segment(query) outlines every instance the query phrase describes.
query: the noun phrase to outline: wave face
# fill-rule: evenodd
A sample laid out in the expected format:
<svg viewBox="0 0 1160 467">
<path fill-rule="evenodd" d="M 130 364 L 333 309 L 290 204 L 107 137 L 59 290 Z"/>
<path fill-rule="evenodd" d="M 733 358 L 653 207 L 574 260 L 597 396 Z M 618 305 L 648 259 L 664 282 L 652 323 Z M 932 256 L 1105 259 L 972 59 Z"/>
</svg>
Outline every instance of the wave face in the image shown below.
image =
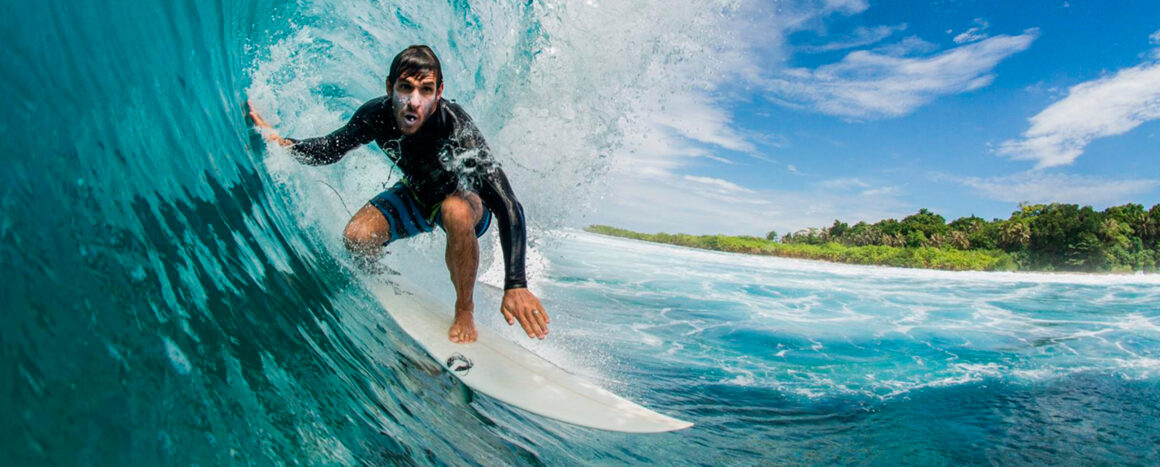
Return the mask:
<svg viewBox="0 0 1160 467">
<path fill-rule="evenodd" d="M 778 288 L 725 267 L 672 249 L 644 250 L 635 244 L 554 238 L 550 233 L 600 193 L 613 155 L 647 131 L 647 113 L 711 76 L 723 43 L 734 41 L 728 23 L 736 2 L 564 2 L 325 0 L 296 2 L 150 1 L 71 2 L 48 0 L 9 4 L 0 22 L 3 163 L 0 167 L 0 270 L 5 272 L 0 340 L 0 454 L 13 465 L 48 464 L 483 464 L 700 462 L 709 464 L 917 459 L 918 463 L 1002 461 L 1012 452 L 1077 460 L 1132 461 L 1155 458 L 1157 345 L 1155 284 L 1125 291 L 1107 283 L 1078 292 L 1045 279 L 1001 287 L 995 302 L 963 298 L 939 276 L 884 286 L 832 271 L 815 272 L 799 287 Z M 286 136 L 314 136 L 338 127 L 359 104 L 384 92 L 383 77 L 394 53 L 412 43 L 429 43 L 444 61 L 448 96 L 471 111 L 513 181 L 532 220 L 536 284 L 560 318 L 551 341 L 533 345 L 539 353 L 662 411 L 699 423 L 696 431 L 649 437 L 597 433 L 522 414 L 472 394 L 441 371 L 395 326 L 361 286 L 338 239 L 350 212 L 396 177 L 375 148 L 362 148 L 334 166 L 303 168 L 249 130 L 243 105 L 249 98 Z M 395 248 L 387 261 L 439 294 L 449 290 L 437 235 Z M 670 279 L 603 278 L 609 268 L 665 277 L 666 266 L 632 254 L 643 250 L 690 266 L 694 272 Z M 495 291 L 479 290 L 479 310 L 496 309 Z M 980 354 L 955 354 L 960 338 L 981 346 Z M 1077 326 L 1050 316 L 1098 315 Z M 728 288 L 720 295 L 689 292 L 707 284 Z M 1094 443 L 1102 448 L 1063 455 L 1075 443 Z M 498 314 L 482 313 L 484 324 L 500 328 Z M 949 312 L 935 306 L 944 293 L 952 298 Z M 717 300 L 700 310 L 675 305 Z"/>
<path fill-rule="evenodd" d="M 307 1 L 303 2 L 149 1 L 73 2 L 50 0 L 7 4 L 0 29 L 5 64 L 0 79 L 4 115 L 0 242 L 5 319 L 0 324 L 3 455 L 16 464 L 223 464 L 295 460 L 310 463 L 536 463 L 546 451 L 566 452 L 563 434 L 527 428 L 540 422 L 472 397 L 434 367 L 357 284 L 337 238 L 349 212 L 380 189 L 390 171 L 379 154 L 364 148 L 334 167 L 303 169 L 249 131 L 243 106 L 248 98 L 287 136 L 314 136 L 335 128 L 362 102 L 384 92 L 383 77 L 392 55 L 411 43 L 430 43 L 444 60 L 449 96 L 473 113 L 521 193 L 536 232 L 558 225 L 596 191 L 623 133 L 635 123 L 625 117 L 628 99 L 654 87 L 634 75 L 647 68 L 656 80 L 680 72 L 681 43 L 666 44 L 653 33 L 676 23 L 693 24 L 690 5 L 671 9 L 646 31 L 626 21 L 664 3 L 610 6 L 502 2 Z M 445 280 L 433 239 L 393 252 L 396 259 L 413 258 L 417 275 Z"/>
</svg>

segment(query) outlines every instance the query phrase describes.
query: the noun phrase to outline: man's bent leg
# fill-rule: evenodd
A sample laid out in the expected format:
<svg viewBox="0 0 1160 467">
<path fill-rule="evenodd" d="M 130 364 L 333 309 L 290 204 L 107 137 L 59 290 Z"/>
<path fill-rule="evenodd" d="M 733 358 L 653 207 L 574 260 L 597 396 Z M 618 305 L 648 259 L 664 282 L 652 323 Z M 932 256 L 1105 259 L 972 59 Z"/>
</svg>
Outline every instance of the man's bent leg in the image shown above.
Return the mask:
<svg viewBox="0 0 1160 467">
<path fill-rule="evenodd" d="M 344 230 L 344 242 L 347 248 L 355 255 L 360 267 L 368 268 L 381 255 L 382 247 L 390 238 L 390 227 L 387 220 L 377 207 L 367 202 L 350 220 Z"/>
<path fill-rule="evenodd" d="M 441 212 L 443 227 L 447 234 L 446 261 L 456 293 L 455 316 L 454 321 L 449 331 L 449 337 L 452 342 L 462 343 L 475 342 L 477 335 L 473 318 L 473 293 L 479 261 L 479 248 L 475 230 L 476 225 L 483 217 L 483 207 L 480 198 L 475 193 L 461 192 L 446 197 L 441 206 Z"/>
</svg>

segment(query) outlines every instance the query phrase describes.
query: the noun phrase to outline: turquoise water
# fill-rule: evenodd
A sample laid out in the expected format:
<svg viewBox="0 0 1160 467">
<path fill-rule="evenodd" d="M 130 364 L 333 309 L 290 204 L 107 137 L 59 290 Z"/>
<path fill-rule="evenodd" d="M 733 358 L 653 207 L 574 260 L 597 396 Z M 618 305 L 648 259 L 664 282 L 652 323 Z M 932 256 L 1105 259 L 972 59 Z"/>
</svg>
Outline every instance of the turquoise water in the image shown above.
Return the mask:
<svg viewBox="0 0 1160 467">
<path fill-rule="evenodd" d="M 601 4 L 347 1 L 263 2 L 49 2 L 7 3 L 0 27 L 3 162 L 0 166 L 0 261 L 4 318 L 0 323 L 0 455 L 14 465 L 99 464 L 573 464 L 602 463 L 800 464 L 1154 463 L 1160 454 L 1160 280 L 1155 276 L 1090 277 L 901 271 L 718 254 L 636 243 L 559 229 L 601 189 L 611 161 L 640 124 L 625 103 L 660 99 L 689 88 L 690 70 L 712 66 L 709 40 L 731 39 L 704 11 L 728 13 L 728 2 Z M 494 289 L 479 289 L 480 319 L 564 367 L 662 412 L 697 423 L 692 430 L 653 436 L 594 432 L 518 412 L 465 389 L 437 368 L 388 318 L 360 285 L 338 239 L 349 212 L 395 177 L 374 148 L 361 149 L 331 168 L 303 168 L 248 130 L 242 104 L 249 98 L 287 136 L 319 135 L 340 123 L 360 102 L 380 94 L 386 65 L 396 51 L 412 43 L 430 43 L 444 59 L 449 95 L 471 110 L 514 181 L 532 219 L 532 284 L 555 317 L 550 339 L 530 344 L 500 322 Z M 439 237 L 393 247 L 386 263 L 447 296 Z M 491 259 L 481 280 L 497 284 L 497 261 Z M 490 233 L 484 254 L 498 255 Z"/>
<path fill-rule="evenodd" d="M 699 424 L 679 441 L 653 439 L 660 447 L 675 442 L 698 445 L 664 456 L 667 460 L 711 463 L 816 463 L 929 464 L 1152 463 L 1158 456 L 1159 403 L 1160 285 L 1156 276 L 1118 277 L 940 272 L 843 265 L 698 251 L 580 233 L 572 235 L 553 255 L 545 289 L 565 315 L 556 321 L 565 342 L 583 348 L 594 345 L 607 360 L 594 364 L 615 387 L 638 394 Z"/>
</svg>

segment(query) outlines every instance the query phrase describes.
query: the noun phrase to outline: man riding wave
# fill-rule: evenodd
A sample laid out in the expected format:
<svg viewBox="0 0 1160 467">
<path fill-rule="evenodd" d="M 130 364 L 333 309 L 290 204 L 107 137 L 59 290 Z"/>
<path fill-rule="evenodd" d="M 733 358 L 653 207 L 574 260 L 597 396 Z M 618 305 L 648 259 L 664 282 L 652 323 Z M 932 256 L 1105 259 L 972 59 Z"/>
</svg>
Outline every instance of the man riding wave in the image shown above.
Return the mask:
<svg viewBox="0 0 1160 467">
<path fill-rule="evenodd" d="M 346 125 L 325 136 L 299 140 L 279 136 L 251 105 L 249 114 L 266 138 L 288 148 L 296 159 L 311 166 L 335 163 L 351 150 L 374 140 L 403 174 L 403 180 L 374 197 L 355 214 L 344 229 L 345 246 L 356 256 L 369 261 L 380 257 L 384 245 L 441 227 L 447 233 L 446 262 L 456 294 L 455 317 L 449 331 L 449 340 L 459 343 L 475 342 L 477 335 L 473 318 L 473 291 L 479 263 L 478 238 L 489 228 L 493 215 L 497 221 L 505 265 L 505 281 L 501 312 L 510 326 L 518 321 L 528 336 L 543 339 L 548 332 L 549 318 L 539 300 L 528 290 L 525 270 L 526 228 L 523 210 L 506 177 L 471 118 L 458 104 L 443 99 L 443 77 L 439 60 L 429 46 L 413 45 L 400 52 L 393 60 L 386 81 L 387 95 L 368 101 L 357 110 Z"/>
</svg>

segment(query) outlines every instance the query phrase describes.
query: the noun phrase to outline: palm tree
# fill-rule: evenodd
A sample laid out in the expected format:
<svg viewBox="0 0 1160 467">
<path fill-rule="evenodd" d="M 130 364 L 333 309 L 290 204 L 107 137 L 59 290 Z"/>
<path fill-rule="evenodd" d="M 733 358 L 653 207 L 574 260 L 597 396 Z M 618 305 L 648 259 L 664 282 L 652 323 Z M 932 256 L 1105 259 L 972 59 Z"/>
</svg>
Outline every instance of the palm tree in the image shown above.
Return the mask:
<svg viewBox="0 0 1160 467">
<path fill-rule="evenodd" d="M 947 242 L 954 248 L 961 250 L 966 250 L 970 248 L 970 241 L 968 236 L 965 232 L 959 231 L 949 231 Z"/>
<path fill-rule="evenodd" d="M 1101 223 L 1100 234 L 1107 243 L 1126 247 L 1129 241 L 1127 235 L 1132 233 L 1131 227 L 1112 218 L 1107 218 Z"/>
<path fill-rule="evenodd" d="M 1010 247 L 1025 247 L 1030 243 L 1031 233 L 1029 225 L 1023 222 L 1011 221 L 1001 223 L 999 234 L 999 239 L 1001 244 Z"/>
</svg>

